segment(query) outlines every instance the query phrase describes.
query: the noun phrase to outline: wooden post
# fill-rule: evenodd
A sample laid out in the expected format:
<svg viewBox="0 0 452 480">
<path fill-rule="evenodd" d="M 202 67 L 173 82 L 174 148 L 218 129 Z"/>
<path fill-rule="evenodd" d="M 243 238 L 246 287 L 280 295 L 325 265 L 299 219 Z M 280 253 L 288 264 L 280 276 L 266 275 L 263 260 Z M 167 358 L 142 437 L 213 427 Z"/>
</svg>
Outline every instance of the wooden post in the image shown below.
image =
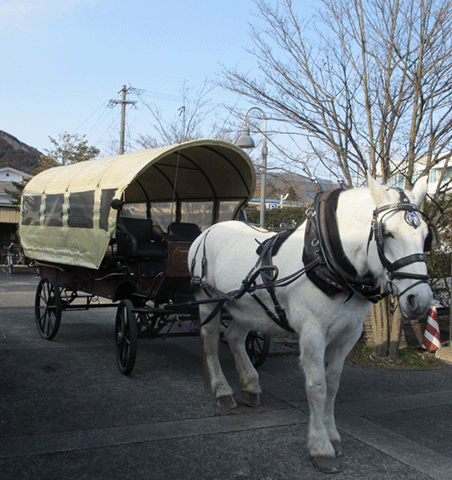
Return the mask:
<svg viewBox="0 0 452 480">
<path fill-rule="evenodd" d="M 450 290 L 449 307 L 450 311 L 449 320 L 449 340 L 448 347 L 452 349 L 452 254 L 451 257 L 451 269 L 450 286 Z"/>
<path fill-rule="evenodd" d="M 402 315 L 398 306 L 394 312 L 390 328 L 389 345 L 389 349 L 388 354 L 393 358 L 399 358 L 399 350 L 401 334 L 402 324 Z"/>
</svg>

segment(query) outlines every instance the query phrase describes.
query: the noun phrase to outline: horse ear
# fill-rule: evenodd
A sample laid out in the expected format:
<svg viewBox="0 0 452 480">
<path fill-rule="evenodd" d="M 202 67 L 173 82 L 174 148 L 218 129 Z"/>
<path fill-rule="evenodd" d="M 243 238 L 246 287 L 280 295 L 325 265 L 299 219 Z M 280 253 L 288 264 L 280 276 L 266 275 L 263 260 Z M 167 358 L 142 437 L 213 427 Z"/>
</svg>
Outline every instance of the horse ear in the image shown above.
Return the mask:
<svg viewBox="0 0 452 480">
<path fill-rule="evenodd" d="M 373 198 L 377 207 L 382 206 L 388 203 L 390 199 L 388 194 L 384 186 L 377 182 L 371 175 L 369 171 L 367 173 L 367 182 Z"/>
<path fill-rule="evenodd" d="M 427 191 L 427 186 L 428 176 L 421 176 L 416 182 L 413 188 L 410 192 L 407 192 L 411 202 L 419 207 L 424 199 Z"/>
</svg>

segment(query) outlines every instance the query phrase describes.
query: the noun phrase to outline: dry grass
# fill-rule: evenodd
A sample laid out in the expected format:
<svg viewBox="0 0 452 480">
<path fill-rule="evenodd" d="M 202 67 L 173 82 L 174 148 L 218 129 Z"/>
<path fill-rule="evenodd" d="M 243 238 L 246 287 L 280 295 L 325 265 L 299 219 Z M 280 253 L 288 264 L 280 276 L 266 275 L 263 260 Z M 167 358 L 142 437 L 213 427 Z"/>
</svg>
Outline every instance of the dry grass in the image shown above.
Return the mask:
<svg viewBox="0 0 452 480">
<path fill-rule="evenodd" d="M 377 357 L 374 353 L 373 348 L 361 344 L 357 344 L 347 357 L 346 362 L 349 363 L 367 367 L 375 367 L 397 369 L 426 369 L 435 368 L 445 365 L 442 361 L 435 358 L 434 354 L 424 351 L 411 348 L 404 348 L 399 351 L 400 357 L 397 359 L 390 357 Z"/>
</svg>

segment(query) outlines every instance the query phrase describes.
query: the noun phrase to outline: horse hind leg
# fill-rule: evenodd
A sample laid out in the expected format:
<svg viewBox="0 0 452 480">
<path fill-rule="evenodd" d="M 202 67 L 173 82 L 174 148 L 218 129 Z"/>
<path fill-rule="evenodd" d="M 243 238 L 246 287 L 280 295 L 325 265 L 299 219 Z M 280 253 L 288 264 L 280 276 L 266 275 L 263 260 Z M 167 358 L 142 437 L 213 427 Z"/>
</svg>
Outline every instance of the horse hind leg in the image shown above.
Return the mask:
<svg viewBox="0 0 452 480">
<path fill-rule="evenodd" d="M 225 408 L 236 408 L 237 404 L 233 396 L 233 391 L 223 373 L 219 359 L 219 342 L 221 322 L 220 323 L 220 312 L 209 322 L 201 328 L 201 342 L 203 354 L 204 377 L 206 385 L 210 386 L 210 389 L 215 396 L 218 405 Z M 213 307 L 208 305 L 200 305 L 200 313 L 201 323 L 209 315 Z"/>
<path fill-rule="evenodd" d="M 250 359 L 246 351 L 245 343 L 249 330 L 240 325 L 237 321 L 233 321 L 229 326 L 225 332 L 225 338 L 234 357 L 237 370 L 239 374 L 242 397 L 243 402 L 247 405 L 253 407 L 258 407 L 260 404 L 260 395 L 261 391 L 259 383 L 259 376 Z"/>
</svg>

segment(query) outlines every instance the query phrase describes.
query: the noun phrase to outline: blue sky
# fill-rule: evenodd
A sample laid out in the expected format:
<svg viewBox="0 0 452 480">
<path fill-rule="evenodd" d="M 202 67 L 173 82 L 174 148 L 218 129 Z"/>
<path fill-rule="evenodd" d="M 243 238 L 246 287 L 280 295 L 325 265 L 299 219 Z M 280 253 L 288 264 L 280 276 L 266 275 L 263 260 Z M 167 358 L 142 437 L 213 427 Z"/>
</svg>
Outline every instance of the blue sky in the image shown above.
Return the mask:
<svg viewBox="0 0 452 480">
<path fill-rule="evenodd" d="M 158 105 L 166 118 L 172 119 L 181 105 L 179 98 L 184 80 L 192 87 L 201 87 L 206 78 L 212 78 L 221 71 L 221 65 L 247 71 L 255 65 L 254 58 L 244 49 L 253 47 L 249 34 L 249 23 L 256 23 L 253 0 L 207 1 L 203 0 L 0 0 L 0 44 L 2 63 L 0 74 L 0 128 L 41 151 L 51 147 L 48 136 L 56 138 L 63 132 L 86 134 L 90 144 L 103 148 L 108 143 L 119 138 L 120 107 L 107 107 L 109 99 L 120 99 L 119 92 L 124 84 L 146 91 L 146 101 Z M 127 121 L 130 135 L 153 134 L 151 127 L 153 120 L 148 109 L 137 103 L 137 108 L 128 108 Z M 217 89 L 209 98 L 218 103 L 228 99 L 228 94 Z M 130 101 L 139 99 L 129 95 Z"/>
</svg>

